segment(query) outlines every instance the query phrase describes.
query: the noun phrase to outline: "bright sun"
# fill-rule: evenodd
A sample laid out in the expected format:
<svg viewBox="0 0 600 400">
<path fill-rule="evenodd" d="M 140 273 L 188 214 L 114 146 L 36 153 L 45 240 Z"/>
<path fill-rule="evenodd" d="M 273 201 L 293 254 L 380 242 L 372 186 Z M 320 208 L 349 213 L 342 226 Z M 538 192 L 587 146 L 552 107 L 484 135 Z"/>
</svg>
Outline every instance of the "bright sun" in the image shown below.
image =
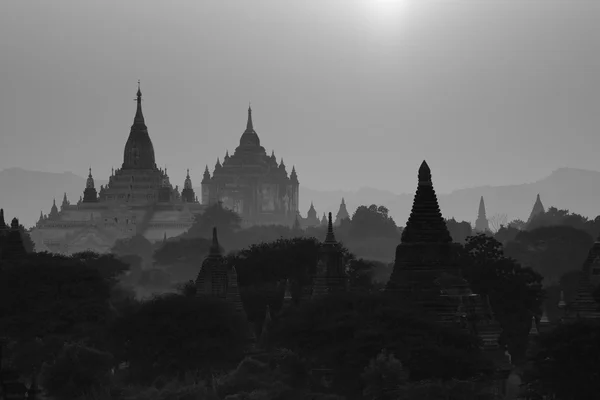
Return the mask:
<svg viewBox="0 0 600 400">
<path fill-rule="evenodd" d="M 400 17 L 403 17 L 406 13 L 407 9 L 414 0 L 363 0 L 365 5 L 367 15 L 372 22 L 378 25 L 398 22 Z"/>
</svg>

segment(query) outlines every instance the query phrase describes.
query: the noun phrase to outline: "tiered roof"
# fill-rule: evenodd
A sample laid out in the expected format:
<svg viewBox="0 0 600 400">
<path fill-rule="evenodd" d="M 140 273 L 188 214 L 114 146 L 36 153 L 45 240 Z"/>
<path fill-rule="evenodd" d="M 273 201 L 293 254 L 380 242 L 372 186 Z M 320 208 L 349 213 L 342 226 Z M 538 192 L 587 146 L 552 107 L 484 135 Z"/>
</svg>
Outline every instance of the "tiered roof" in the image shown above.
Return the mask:
<svg viewBox="0 0 600 400">
<path fill-rule="evenodd" d="M 403 231 L 401 243 L 451 243 L 452 239 L 442 216 L 435 191 L 433 187 L 430 168 L 424 160 L 419 168 L 418 177 L 419 181 L 410 216 Z"/>
</svg>

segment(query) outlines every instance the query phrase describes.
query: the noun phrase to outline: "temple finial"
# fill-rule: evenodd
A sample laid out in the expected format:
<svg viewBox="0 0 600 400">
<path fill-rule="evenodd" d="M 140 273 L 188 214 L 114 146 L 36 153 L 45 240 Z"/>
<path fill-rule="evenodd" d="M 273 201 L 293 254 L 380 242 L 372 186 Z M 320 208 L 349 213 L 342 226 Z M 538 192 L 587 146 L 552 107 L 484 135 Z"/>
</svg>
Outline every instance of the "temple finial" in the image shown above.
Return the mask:
<svg viewBox="0 0 600 400">
<path fill-rule="evenodd" d="M 336 241 L 333 231 L 332 213 L 330 212 L 329 211 L 328 218 L 328 228 L 325 240 L 325 243 L 335 243 Z"/>
<path fill-rule="evenodd" d="M 247 131 L 252 131 L 253 129 L 252 112 L 251 106 L 249 102 L 248 114 L 247 127 Z"/>
<path fill-rule="evenodd" d="M 140 80 L 138 80 L 138 88 L 135 101 L 137 102 L 137 106 L 136 113 L 134 119 L 134 125 L 136 124 L 140 124 L 145 125 L 144 117 L 143 116 L 141 106 L 142 96 L 140 84 Z"/>
</svg>

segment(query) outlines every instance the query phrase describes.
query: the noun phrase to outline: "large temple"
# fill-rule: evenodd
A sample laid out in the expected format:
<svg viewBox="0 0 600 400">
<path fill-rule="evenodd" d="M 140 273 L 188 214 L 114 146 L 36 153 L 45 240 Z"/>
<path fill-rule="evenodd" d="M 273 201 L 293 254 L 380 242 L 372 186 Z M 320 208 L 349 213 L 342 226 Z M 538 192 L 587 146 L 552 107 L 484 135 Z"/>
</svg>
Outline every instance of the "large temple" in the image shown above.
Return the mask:
<svg viewBox="0 0 600 400">
<path fill-rule="evenodd" d="M 108 252 L 117 239 L 126 238 L 139 234 L 152 241 L 161 240 L 165 237 L 173 237 L 185 232 L 192 224 L 195 215 L 201 213 L 205 207 L 200 204 L 194 192 L 188 170 L 181 193 L 178 186 L 172 186 L 166 169 L 157 168 L 154 149 L 142 111 L 142 94 L 139 85 L 136 98 L 137 106 L 133 124 L 124 151 L 122 167 L 112 171 L 107 185 L 96 189 L 91 167 L 89 173 L 83 195 L 76 204 L 71 204 L 65 194 L 59 211 L 55 201 L 48 215 L 42 215 L 30 234 L 37 251 L 49 251 L 67 254 L 89 250 L 100 252 Z"/>
<path fill-rule="evenodd" d="M 212 176 L 206 166 L 202 182 L 202 204 L 209 205 L 220 201 L 226 207 L 238 213 L 242 219 L 242 226 L 278 224 L 291 226 L 298 216 L 299 192 L 299 182 L 294 166 L 289 174 L 283 160 L 277 162 L 274 152 L 269 156 L 261 144 L 260 139 L 253 126 L 252 111 L 249 106 L 248 113 L 247 126 L 240 139 L 239 145 L 231 156 L 227 151 L 222 163 L 217 159 Z"/>
</svg>

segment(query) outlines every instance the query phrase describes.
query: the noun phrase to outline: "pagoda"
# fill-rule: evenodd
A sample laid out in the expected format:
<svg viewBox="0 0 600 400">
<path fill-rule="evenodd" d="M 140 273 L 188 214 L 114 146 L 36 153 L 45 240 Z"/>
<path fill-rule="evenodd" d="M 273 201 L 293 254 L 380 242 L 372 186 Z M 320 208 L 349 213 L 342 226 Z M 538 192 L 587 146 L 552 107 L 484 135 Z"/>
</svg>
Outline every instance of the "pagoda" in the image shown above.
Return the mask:
<svg viewBox="0 0 600 400">
<path fill-rule="evenodd" d="M 218 157 L 212 176 L 206 167 L 202 182 L 202 203 L 208 205 L 220 202 L 226 207 L 238 213 L 242 220 L 242 226 L 278 224 L 292 226 L 299 211 L 299 182 L 295 168 L 288 174 L 284 160 L 278 163 L 273 151 L 269 157 L 261 144 L 260 139 L 254 128 L 252 116 L 252 110 L 249 106 L 246 129 L 240 137 L 239 145 L 231 155 L 227 152 L 222 163 Z"/>
<path fill-rule="evenodd" d="M 483 196 L 481 196 L 479 206 L 478 216 L 477 219 L 475 223 L 475 230 L 476 232 L 485 233 L 490 231 L 489 224 L 489 222 L 486 216 L 486 212 L 485 207 L 484 200 Z"/>
<path fill-rule="evenodd" d="M 2 240 L 2 248 L 0 248 L 0 259 L 4 261 L 18 261 L 24 257 L 27 253 L 23 243 L 18 220 L 17 218 L 13 218 L 10 229 L 11 230 L 4 234 L 7 235 Z M 0 225 L 4 222 L 2 214 L 0 220 Z"/>
<path fill-rule="evenodd" d="M 567 305 L 567 320 L 584 319 L 596 319 L 600 318 L 600 305 L 593 296 L 593 291 L 600 283 L 600 237 L 598 237 L 590 250 L 586 259 L 583 264 L 580 274 L 576 295 L 572 302 Z"/>
<path fill-rule="evenodd" d="M 441 213 L 431 178 L 431 170 L 424 160 L 418 171 L 418 184 L 411 213 L 401 236 L 401 243 L 397 246 L 394 267 L 387 286 L 387 290 L 398 291 L 418 297 L 427 296 L 428 293 L 437 296 L 439 289 L 435 281 L 444 273 L 458 275 L 459 268 L 458 259 L 460 245 L 454 244 Z"/>
<path fill-rule="evenodd" d="M 210 248 L 209 253 L 205 258 L 203 262 L 199 273 L 196 280 L 197 294 L 202 295 L 214 296 L 225 299 L 227 296 L 227 287 L 228 275 L 218 240 L 216 227 L 213 227 L 212 242 Z M 237 273 L 235 275 L 237 280 Z"/>
<path fill-rule="evenodd" d="M 347 210 L 346 204 L 344 198 L 342 198 L 336 217 L 334 225 L 339 226 L 342 222 L 342 221 L 346 219 L 350 219 L 350 216 Z"/>
<path fill-rule="evenodd" d="M 540 194 L 537 194 L 536 200 L 533 207 L 527 222 L 528 225 L 537 215 L 542 214 L 546 211 L 542 203 L 540 198 Z"/>
<path fill-rule="evenodd" d="M 116 240 L 142 235 L 151 242 L 157 242 L 163 240 L 164 235 L 171 237 L 177 236 L 188 230 L 194 222 L 194 217 L 206 209 L 196 200 L 189 171 L 184 181 L 182 192 L 171 184 L 166 168 L 159 168 L 156 163 L 154 148 L 142 109 L 142 92 L 138 81 L 136 97 L 136 111 L 124 148 L 121 168 L 112 169 L 107 184 L 96 187 L 90 166 L 83 195 L 75 205 L 69 202 L 65 193 L 59 210 L 54 200 L 47 218 L 42 216 L 31 233 L 31 237 L 39 251 L 47 250 L 58 253 L 71 254 L 81 251 L 91 250 L 101 253 L 109 252 Z"/>
</svg>

